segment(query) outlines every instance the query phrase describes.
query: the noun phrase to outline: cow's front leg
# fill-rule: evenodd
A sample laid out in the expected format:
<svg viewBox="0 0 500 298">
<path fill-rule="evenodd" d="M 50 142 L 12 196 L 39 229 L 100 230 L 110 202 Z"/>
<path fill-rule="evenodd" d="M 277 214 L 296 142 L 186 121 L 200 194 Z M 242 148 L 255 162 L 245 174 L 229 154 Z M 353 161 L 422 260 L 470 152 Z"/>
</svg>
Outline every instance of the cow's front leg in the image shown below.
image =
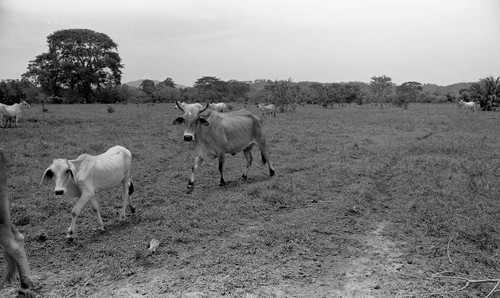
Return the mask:
<svg viewBox="0 0 500 298">
<path fill-rule="evenodd" d="M 72 219 L 70 227 L 68 229 L 67 238 L 71 240 L 76 237 L 76 222 L 77 218 L 81 212 L 83 210 L 82 209 L 91 197 L 95 196 L 94 195 L 93 193 L 85 192 L 83 192 L 80 198 L 77 203 L 72 210 Z"/>
<path fill-rule="evenodd" d="M 193 167 L 192 168 L 191 176 L 189 182 L 188 181 L 187 192 L 188 194 L 192 192 L 194 189 L 195 172 L 196 172 L 198 168 L 202 165 L 203 161 L 203 160 L 200 156 L 196 156 Z"/>
<path fill-rule="evenodd" d="M 219 166 L 220 178 L 220 182 L 219 186 L 225 186 L 226 184 L 226 183 L 223 177 L 223 169 L 225 161 L 225 156 L 224 154 L 220 154 L 218 159 L 219 161 Z"/>
<path fill-rule="evenodd" d="M 16 252 L 10 255 L 15 259 L 19 273 L 21 285 L 21 289 L 31 289 L 33 286 L 33 282 L 30 277 L 31 275 L 29 265 L 27 258 L 26 253 L 24 246 L 24 236 L 11 224 L 11 229 L 16 248 Z"/>
</svg>

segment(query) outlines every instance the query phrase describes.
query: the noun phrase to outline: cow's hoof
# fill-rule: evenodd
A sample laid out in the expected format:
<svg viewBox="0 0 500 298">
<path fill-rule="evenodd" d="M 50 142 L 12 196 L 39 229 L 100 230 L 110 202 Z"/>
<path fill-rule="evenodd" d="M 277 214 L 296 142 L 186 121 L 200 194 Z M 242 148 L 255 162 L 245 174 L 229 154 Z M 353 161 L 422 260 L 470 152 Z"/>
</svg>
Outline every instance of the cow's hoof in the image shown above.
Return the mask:
<svg viewBox="0 0 500 298">
<path fill-rule="evenodd" d="M 240 178 L 240 180 L 245 181 L 247 181 L 248 178 L 247 175 L 243 174 Z"/>
<path fill-rule="evenodd" d="M 221 181 L 219 185 L 221 187 L 225 186 L 228 184 L 224 181 Z"/>
<path fill-rule="evenodd" d="M 186 191 L 187 194 L 191 194 L 193 192 L 194 188 L 195 187 L 188 187 Z"/>
<path fill-rule="evenodd" d="M 130 210 L 132 214 L 135 213 L 136 209 L 134 206 L 130 205 L 129 206 Z"/>
</svg>

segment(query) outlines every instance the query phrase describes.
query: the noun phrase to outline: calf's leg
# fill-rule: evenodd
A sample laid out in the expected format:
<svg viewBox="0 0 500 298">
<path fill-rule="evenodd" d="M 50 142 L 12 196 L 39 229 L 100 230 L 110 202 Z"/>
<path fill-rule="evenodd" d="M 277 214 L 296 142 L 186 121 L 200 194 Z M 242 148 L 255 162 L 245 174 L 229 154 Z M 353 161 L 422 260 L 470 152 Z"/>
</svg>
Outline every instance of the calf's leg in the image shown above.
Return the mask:
<svg viewBox="0 0 500 298">
<path fill-rule="evenodd" d="M 219 161 L 219 166 L 220 178 L 220 182 L 219 186 L 225 186 L 226 184 L 226 183 L 223 177 L 223 169 L 225 161 L 225 155 L 223 154 L 221 154 L 218 159 Z"/>
<path fill-rule="evenodd" d="M 72 212 L 72 219 L 71 224 L 68 230 L 67 238 L 72 239 L 77 236 L 76 235 L 76 223 L 77 219 L 86 203 L 94 196 L 94 193 L 84 192 L 83 192 L 80 198 L 75 206 L 73 207 Z M 98 217 L 100 218 L 100 213 L 98 213 Z M 101 221 L 102 223 L 102 218 Z"/>
<path fill-rule="evenodd" d="M 100 208 L 96 199 L 93 195 L 90 199 L 90 201 L 94 210 L 96 213 L 97 218 L 97 222 L 101 231 L 104 231 L 104 225 L 100 212 Z"/>
</svg>

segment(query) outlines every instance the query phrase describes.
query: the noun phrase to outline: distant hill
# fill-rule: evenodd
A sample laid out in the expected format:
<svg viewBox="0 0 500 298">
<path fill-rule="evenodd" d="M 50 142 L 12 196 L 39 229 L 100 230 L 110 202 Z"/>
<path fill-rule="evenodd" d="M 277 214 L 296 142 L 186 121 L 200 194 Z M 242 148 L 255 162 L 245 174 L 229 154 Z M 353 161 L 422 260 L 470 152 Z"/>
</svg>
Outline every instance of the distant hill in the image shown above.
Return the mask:
<svg viewBox="0 0 500 298">
<path fill-rule="evenodd" d="M 445 86 L 440 86 L 433 84 L 423 84 L 422 87 L 422 91 L 424 92 L 428 91 L 432 94 L 434 94 L 445 95 L 449 93 L 452 95 L 459 95 L 459 90 L 463 89 L 467 89 L 473 84 L 472 82 L 466 83 L 468 82 L 463 82 L 461 83 L 457 83 Z"/>
<path fill-rule="evenodd" d="M 140 79 L 140 80 L 131 81 L 126 83 L 123 84 L 132 87 L 139 88 L 144 79 Z M 187 86 L 176 84 L 175 85 L 177 89 L 182 88 L 187 88 Z M 155 84 L 155 85 L 161 82 L 157 80 L 152 80 Z"/>
</svg>

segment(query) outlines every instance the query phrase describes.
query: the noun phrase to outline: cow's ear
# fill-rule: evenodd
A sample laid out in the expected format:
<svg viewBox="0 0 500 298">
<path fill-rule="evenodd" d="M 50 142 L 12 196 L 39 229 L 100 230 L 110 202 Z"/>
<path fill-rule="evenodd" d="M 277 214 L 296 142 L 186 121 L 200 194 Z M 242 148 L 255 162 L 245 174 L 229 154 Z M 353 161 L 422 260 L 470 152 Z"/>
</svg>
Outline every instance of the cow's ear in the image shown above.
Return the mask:
<svg viewBox="0 0 500 298">
<path fill-rule="evenodd" d="M 173 121 L 174 126 L 175 125 L 179 125 L 183 123 L 184 122 L 184 118 L 183 117 L 179 117 L 177 118 Z"/>
<path fill-rule="evenodd" d="M 204 126 L 208 126 L 209 124 L 209 122 L 205 119 L 201 117 L 198 119 L 200 119 L 200 123 Z"/>
<path fill-rule="evenodd" d="M 74 173 L 72 169 L 70 169 L 66 170 L 66 173 L 69 174 L 70 178 L 73 180 L 75 180 L 74 175 Z"/>
<path fill-rule="evenodd" d="M 51 180 L 53 178 L 54 174 L 50 167 L 46 169 L 42 177 L 41 182 L 41 183 Z"/>
</svg>

